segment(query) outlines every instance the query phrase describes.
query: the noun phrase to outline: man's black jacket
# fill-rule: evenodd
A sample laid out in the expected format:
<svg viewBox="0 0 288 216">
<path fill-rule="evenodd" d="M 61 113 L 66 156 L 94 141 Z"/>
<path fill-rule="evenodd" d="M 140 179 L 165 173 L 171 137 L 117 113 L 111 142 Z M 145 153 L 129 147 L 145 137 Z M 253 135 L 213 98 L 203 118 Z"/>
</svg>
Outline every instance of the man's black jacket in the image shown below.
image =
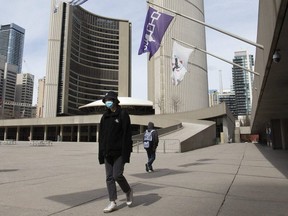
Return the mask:
<svg viewBox="0 0 288 216">
<path fill-rule="evenodd" d="M 132 138 L 130 117 L 126 111 L 121 109 L 119 106 L 116 111 L 112 112 L 110 109 L 105 112 L 102 117 L 100 122 L 99 137 L 99 151 L 98 155 L 99 163 L 103 165 L 105 157 L 108 161 L 113 160 L 120 156 L 122 156 L 124 163 L 130 163 L 130 157 L 132 150 Z"/>
</svg>

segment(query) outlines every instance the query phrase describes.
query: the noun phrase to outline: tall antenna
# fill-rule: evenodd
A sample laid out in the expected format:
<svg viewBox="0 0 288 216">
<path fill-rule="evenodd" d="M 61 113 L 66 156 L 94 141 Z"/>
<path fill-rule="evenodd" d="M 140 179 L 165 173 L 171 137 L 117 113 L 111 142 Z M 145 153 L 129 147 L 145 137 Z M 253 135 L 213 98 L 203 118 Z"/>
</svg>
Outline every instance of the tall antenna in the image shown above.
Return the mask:
<svg viewBox="0 0 288 216">
<path fill-rule="evenodd" d="M 222 70 L 219 70 L 219 90 L 220 94 L 223 94 L 223 87 L 222 74 Z"/>
</svg>

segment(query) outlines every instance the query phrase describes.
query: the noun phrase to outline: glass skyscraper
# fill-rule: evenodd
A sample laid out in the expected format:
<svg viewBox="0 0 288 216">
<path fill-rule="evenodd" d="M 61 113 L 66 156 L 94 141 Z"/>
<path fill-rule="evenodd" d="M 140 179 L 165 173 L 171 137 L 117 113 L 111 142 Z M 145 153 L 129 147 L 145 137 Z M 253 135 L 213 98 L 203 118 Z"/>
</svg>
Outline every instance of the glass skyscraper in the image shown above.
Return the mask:
<svg viewBox="0 0 288 216">
<path fill-rule="evenodd" d="M 1 25 L 0 32 L 0 55 L 2 55 L 6 57 L 6 63 L 18 66 L 18 67 L 17 73 L 21 73 L 22 67 L 22 63 L 24 44 L 25 29 L 13 23 L 9 24 L 3 25 Z"/>
<path fill-rule="evenodd" d="M 238 116 L 244 116 L 249 115 L 251 114 L 252 98 L 252 86 L 253 78 L 254 78 L 253 74 L 241 68 L 233 66 L 232 70 L 233 84 L 235 94 L 236 112 Z M 254 62 L 254 60 L 253 55 L 249 55 L 247 51 L 239 51 L 235 53 L 233 61 L 233 62 L 243 67 L 253 70 Z"/>
</svg>

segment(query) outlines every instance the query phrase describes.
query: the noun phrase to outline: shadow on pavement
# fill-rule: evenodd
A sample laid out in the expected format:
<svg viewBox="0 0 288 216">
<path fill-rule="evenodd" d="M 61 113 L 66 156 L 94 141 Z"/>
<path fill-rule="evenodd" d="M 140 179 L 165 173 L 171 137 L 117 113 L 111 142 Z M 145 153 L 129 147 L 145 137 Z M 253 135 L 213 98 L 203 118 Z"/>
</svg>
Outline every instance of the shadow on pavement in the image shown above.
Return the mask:
<svg viewBox="0 0 288 216">
<path fill-rule="evenodd" d="M 140 195 L 134 196 L 133 199 L 133 203 L 131 207 L 144 206 L 148 206 L 160 200 L 161 198 L 163 198 L 156 193 L 149 193 L 151 194 Z M 118 206 L 119 207 L 126 207 L 126 203 L 124 203 Z M 126 199 L 121 199 L 121 201 L 126 202 Z"/>
<path fill-rule="evenodd" d="M 0 169 L 0 172 L 14 172 L 20 170 L 18 169 Z"/>
<path fill-rule="evenodd" d="M 107 194 L 107 189 L 105 188 L 100 188 L 102 189 L 97 189 L 88 191 L 84 191 L 66 194 L 57 195 L 48 197 L 45 197 L 48 199 L 57 202 L 62 203 L 68 206 L 75 206 L 81 204 L 87 203 L 92 201 L 106 198 Z"/>
<path fill-rule="evenodd" d="M 201 165 L 206 165 L 210 163 L 203 163 L 193 162 L 195 163 L 191 163 L 180 165 L 178 166 L 180 167 L 184 167 L 184 168 L 192 166 Z"/>
<path fill-rule="evenodd" d="M 288 168 L 287 163 L 288 165 L 288 151 L 286 150 L 274 150 L 271 148 L 270 147 L 259 144 L 255 144 L 255 145 L 257 148 L 266 159 L 278 170 L 287 178 L 288 176 Z"/>
<path fill-rule="evenodd" d="M 64 204 L 68 206 L 77 206 L 82 205 L 87 203 L 104 199 L 108 199 L 108 195 L 107 190 L 106 188 L 100 188 L 102 189 L 97 189 L 88 191 L 84 191 L 66 194 L 62 194 L 48 197 L 45 197 L 50 200 Z M 161 198 L 156 194 L 149 193 L 151 194 L 134 196 L 134 202 L 133 206 L 138 205 L 149 205 L 154 202 L 155 202 Z M 162 186 L 149 185 L 148 184 L 138 183 L 140 184 L 132 185 L 133 189 L 134 187 L 134 192 L 146 192 L 160 188 L 162 188 Z M 118 195 L 123 195 L 123 193 L 119 187 L 117 188 Z"/>
<path fill-rule="evenodd" d="M 190 173 L 186 171 L 173 170 L 171 169 L 155 169 L 154 172 L 146 173 L 148 172 L 139 173 L 130 175 L 132 176 L 144 179 L 157 178 L 158 178 L 169 175 L 176 175 L 186 173 Z"/>
</svg>

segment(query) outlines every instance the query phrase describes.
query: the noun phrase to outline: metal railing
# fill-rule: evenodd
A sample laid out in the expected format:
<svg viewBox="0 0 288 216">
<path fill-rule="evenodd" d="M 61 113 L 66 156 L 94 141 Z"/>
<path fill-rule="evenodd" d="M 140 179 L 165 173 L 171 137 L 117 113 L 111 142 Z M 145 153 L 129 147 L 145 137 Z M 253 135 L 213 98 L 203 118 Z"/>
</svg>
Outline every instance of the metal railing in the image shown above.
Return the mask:
<svg viewBox="0 0 288 216">
<path fill-rule="evenodd" d="M 48 140 L 31 140 L 30 143 L 32 146 L 52 146 L 52 141 Z"/>
<path fill-rule="evenodd" d="M 5 139 L 7 140 L 2 140 L 1 139 L 0 144 L 9 145 L 15 145 L 16 143 L 17 142 L 13 139 Z"/>
<path fill-rule="evenodd" d="M 180 140 L 178 139 L 159 139 L 158 147 L 157 148 L 157 152 L 160 153 L 177 153 L 181 152 L 180 145 Z M 133 152 L 140 153 L 146 152 L 143 145 L 143 140 L 137 139 L 133 139 Z"/>
</svg>

